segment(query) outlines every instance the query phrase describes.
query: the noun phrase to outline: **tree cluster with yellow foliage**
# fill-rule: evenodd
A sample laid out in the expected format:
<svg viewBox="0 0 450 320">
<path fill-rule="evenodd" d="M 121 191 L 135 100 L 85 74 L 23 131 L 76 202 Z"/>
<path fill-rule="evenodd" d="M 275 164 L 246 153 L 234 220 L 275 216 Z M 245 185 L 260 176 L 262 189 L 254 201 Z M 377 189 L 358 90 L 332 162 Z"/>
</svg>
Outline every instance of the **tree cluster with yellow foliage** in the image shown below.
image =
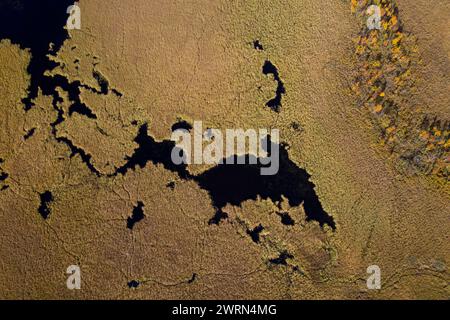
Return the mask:
<svg viewBox="0 0 450 320">
<path fill-rule="evenodd" d="M 411 98 L 415 88 L 415 82 L 414 71 L 421 62 L 416 36 L 405 31 L 402 23 L 399 18 L 398 6 L 394 0 L 351 0 L 351 11 L 361 19 L 361 30 L 355 42 L 355 56 L 358 66 L 358 72 L 351 89 L 358 98 L 358 105 L 369 112 L 371 121 L 380 133 L 380 144 L 387 146 L 391 153 L 399 161 L 400 167 L 410 169 L 414 168 L 423 173 L 437 177 L 447 182 L 450 177 L 450 122 L 438 118 L 429 114 L 415 105 Z M 374 5 L 380 7 L 380 29 L 370 29 L 366 27 L 366 22 L 369 17 L 368 8 Z"/>
</svg>

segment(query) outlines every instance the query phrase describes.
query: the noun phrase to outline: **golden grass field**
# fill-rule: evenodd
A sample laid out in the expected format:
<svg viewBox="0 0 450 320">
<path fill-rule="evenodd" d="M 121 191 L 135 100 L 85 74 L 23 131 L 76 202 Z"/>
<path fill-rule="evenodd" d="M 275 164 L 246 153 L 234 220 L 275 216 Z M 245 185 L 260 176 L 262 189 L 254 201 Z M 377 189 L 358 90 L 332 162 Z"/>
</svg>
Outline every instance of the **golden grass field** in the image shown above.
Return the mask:
<svg viewBox="0 0 450 320">
<path fill-rule="evenodd" d="M 0 299 L 449 299 L 450 219 L 449 156 L 450 112 L 450 3 L 445 0 L 350 1 L 342 0 L 245 0 L 119 1 L 81 0 L 82 29 L 69 31 L 70 36 L 53 59 L 60 65 L 47 73 L 84 84 L 78 97 L 96 114 L 96 120 L 69 110 L 71 99 L 62 87 L 57 89 L 61 97 L 56 110 L 51 97 L 40 91 L 32 109 L 25 111 L 21 100 L 27 95 L 31 52 L 4 38 L 0 43 L 0 172 L 9 175 L 0 185 Z M 215 225 L 207 224 L 214 211 L 207 191 L 161 166 L 150 163 L 121 175 L 111 176 L 117 168 L 123 166 L 138 146 L 134 140 L 141 124 L 148 123 L 148 134 L 159 141 L 171 138 L 171 126 L 181 119 L 191 122 L 199 120 L 211 128 L 279 128 L 281 141 L 287 145 L 290 159 L 309 173 L 323 208 L 335 219 L 336 230 L 305 219 L 304 208 L 262 199 L 244 201 L 240 206 L 227 205 L 228 218 Z M 266 59 L 276 66 L 286 89 L 279 113 L 264 106 L 277 89 L 273 77 L 261 73 Z M 383 30 L 365 31 L 365 10 L 369 2 L 382 6 Z M 367 290 L 367 266 L 376 264 L 382 269 L 382 290 Z M 82 290 L 67 290 L 67 266 L 80 265 L 82 272 Z M 144 203 L 145 218 L 131 230 L 125 225 L 138 201 Z M 47 220 L 39 214 L 40 194 L 50 190 L 53 195 Z M 99 174 L 93 174 L 79 154 L 71 155 L 67 140 L 87 155 Z M 288 212 L 296 224 L 291 227 L 280 223 L 279 211 Z M 285 251 L 291 254 L 284 265 L 269 263 Z M 257 244 L 246 231 L 264 226 Z M 210 168 L 204 164 L 187 168 L 192 174 L 199 174 Z M 109 92 L 101 95 L 101 82 L 92 74 L 96 73 L 109 84 Z M 126 285 L 133 280 L 140 282 L 136 289 Z M 264 50 L 253 47 L 257 39 Z M 59 110 L 63 120 L 56 124 Z M 33 128 L 33 135 L 23 138 Z"/>
</svg>

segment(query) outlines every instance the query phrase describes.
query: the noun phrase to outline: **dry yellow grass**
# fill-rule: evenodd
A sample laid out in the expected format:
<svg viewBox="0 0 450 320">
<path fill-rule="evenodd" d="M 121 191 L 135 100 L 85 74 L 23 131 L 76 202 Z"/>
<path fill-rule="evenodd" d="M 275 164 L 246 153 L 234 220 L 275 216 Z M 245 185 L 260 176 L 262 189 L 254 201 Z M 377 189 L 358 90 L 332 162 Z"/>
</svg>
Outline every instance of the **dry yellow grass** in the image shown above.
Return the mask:
<svg viewBox="0 0 450 320">
<path fill-rule="evenodd" d="M 308 171 L 324 209 L 333 216 L 337 224 L 336 232 L 305 220 L 305 214 L 300 207 L 291 208 L 286 202 L 279 204 L 297 223 L 286 227 L 277 213 L 281 209 L 270 201 L 245 201 L 241 207 L 228 206 L 229 218 L 218 226 L 207 224 L 214 212 L 209 195 L 192 181 L 183 181 L 174 173 L 152 164 L 113 178 L 94 176 L 78 154 L 72 158 L 67 146 L 54 140 L 50 125 L 58 118 L 49 97 L 40 95 L 33 109 L 25 113 L 20 100 L 26 95 L 28 54 L 6 41 L 0 43 L 0 60 L 10 62 L 0 69 L 2 96 L 0 100 L 0 157 L 5 160 L 0 167 L 8 173 L 9 189 L 0 192 L 0 258 L 0 298 L 74 298 L 221 299 L 315 299 L 448 298 L 449 220 L 449 181 L 431 181 L 422 173 L 405 169 L 391 156 L 389 146 L 380 146 L 379 132 L 374 123 L 384 127 L 388 138 L 400 135 L 403 129 L 382 118 L 383 105 L 376 104 L 366 113 L 351 89 L 372 90 L 363 83 L 354 84 L 355 74 L 368 66 L 354 56 L 365 53 L 371 42 L 384 44 L 375 36 L 352 43 L 362 28 L 355 1 L 186 1 L 108 1 L 82 1 L 83 26 L 81 31 L 74 30 L 55 59 L 65 65 L 52 72 L 95 88 L 101 89 L 92 74 L 98 70 L 123 97 L 110 93 L 104 96 L 83 90 L 80 97 L 98 117 L 94 120 L 75 113 L 58 125 L 58 136 L 65 137 L 92 156 L 92 163 L 102 174 L 111 174 L 137 146 L 133 141 L 138 129 L 132 123 L 149 123 L 149 133 L 158 140 L 170 138 L 170 127 L 180 118 L 190 121 L 201 120 L 208 126 L 220 128 L 280 128 L 282 141 L 288 144 L 291 159 Z M 286 87 L 281 113 L 275 113 L 264 105 L 276 91 L 275 81 L 261 72 L 266 59 L 275 64 Z M 65 268 L 76 263 L 82 268 L 82 291 L 67 291 Z M 373 263 L 381 266 L 383 289 L 375 292 L 366 288 L 366 268 Z M 55 197 L 50 218 L 44 221 L 38 212 L 39 194 L 51 189 Z M 131 231 L 126 228 L 126 221 L 138 201 L 145 203 L 145 218 Z M 267 262 L 285 251 L 292 253 L 286 265 L 274 265 Z M 246 230 L 264 225 L 260 243 L 253 242 Z M 429 106 L 443 119 L 448 116 L 448 106 L 441 107 L 440 101 Z M 417 139 L 446 136 L 444 132 L 417 131 Z M 384 101 L 399 93 L 378 89 L 373 92 Z M 394 48 L 403 42 L 403 36 L 396 34 L 390 40 Z M 35 135 L 24 142 L 23 136 L 30 128 L 37 128 Z M 368 68 L 371 74 L 383 66 L 380 60 Z M 126 283 L 137 279 L 142 285 L 131 290 Z M 407 74 L 408 80 L 419 78 L 419 69 Z M 258 38 L 265 50 L 254 50 L 253 43 Z M 441 19 L 446 11 L 432 11 L 433 17 Z M 205 171 L 205 166 L 188 168 L 195 173 Z M 413 1 L 401 0 L 400 12 Z M 396 17 L 389 19 L 390 27 L 399 24 Z M 397 104 L 406 109 L 409 101 L 401 100 Z M 415 22 L 408 19 L 407 28 L 416 27 Z M 447 52 L 439 49 L 434 54 L 443 57 Z M 59 105 L 67 113 L 66 100 Z M 419 52 L 426 45 L 418 41 Z M 175 181 L 173 191 L 166 186 Z M 414 6 L 427 6 L 421 1 Z M 448 99 L 448 91 L 441 99 Z"/>
</svg>

